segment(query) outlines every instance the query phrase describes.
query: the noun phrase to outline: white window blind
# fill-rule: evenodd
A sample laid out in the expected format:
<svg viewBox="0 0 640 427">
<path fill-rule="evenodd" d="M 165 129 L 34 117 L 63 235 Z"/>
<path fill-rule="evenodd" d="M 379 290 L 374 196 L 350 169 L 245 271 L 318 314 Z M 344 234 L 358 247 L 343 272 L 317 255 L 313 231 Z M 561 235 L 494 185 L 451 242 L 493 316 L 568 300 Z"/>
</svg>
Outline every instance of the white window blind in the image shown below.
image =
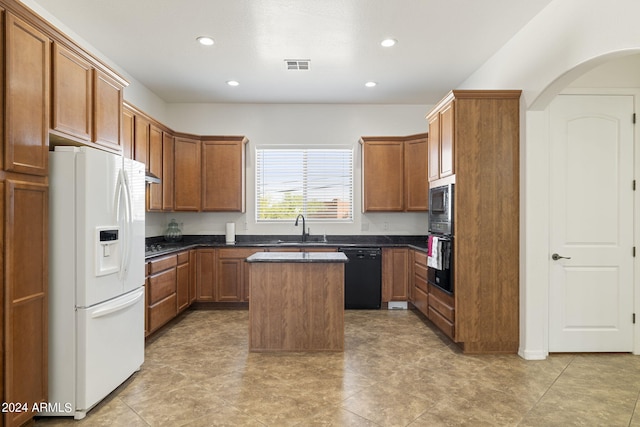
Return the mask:
<svg viewBox="0 0 640 427">
<path fill-rule="evenodd" d="M 268 149 L 257 149 L 256 162 L 256 190 L 257 222 L 288 220 L 294 220 L 298 214 L 303 214 L 309 220 L 350 222 L 353 218 L 353 149 Z"/>
</svg>

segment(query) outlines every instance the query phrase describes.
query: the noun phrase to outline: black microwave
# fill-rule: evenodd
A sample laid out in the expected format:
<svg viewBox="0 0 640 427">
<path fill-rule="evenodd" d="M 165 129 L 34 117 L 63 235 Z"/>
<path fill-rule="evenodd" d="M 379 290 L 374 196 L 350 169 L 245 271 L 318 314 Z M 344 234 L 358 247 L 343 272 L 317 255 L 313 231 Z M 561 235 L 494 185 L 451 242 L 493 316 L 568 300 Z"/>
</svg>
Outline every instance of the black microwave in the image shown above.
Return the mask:
<svg viewBox="0 0 640 427">
<path fill-rule="evenodd" d="M 440 234 L 453 234 L 453 214 L 454 192 L 454 184 L 450 184 L 429 189 L 429 232 Z"/>
</svg>

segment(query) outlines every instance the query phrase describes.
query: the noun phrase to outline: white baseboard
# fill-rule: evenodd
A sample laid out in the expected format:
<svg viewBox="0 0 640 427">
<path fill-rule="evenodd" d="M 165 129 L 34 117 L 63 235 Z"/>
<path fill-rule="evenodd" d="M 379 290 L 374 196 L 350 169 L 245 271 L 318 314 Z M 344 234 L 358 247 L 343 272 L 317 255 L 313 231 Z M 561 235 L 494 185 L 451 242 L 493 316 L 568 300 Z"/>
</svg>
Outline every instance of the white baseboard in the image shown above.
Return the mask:
<svg viewBox="0 0 640 427">
<path fill-rule="evenodd" d="M 543 350 L 525 350 L 521 349 L 517 352 L 519 356 L 526 360 L 545 360 L 549 353 Z"/>
</svg>

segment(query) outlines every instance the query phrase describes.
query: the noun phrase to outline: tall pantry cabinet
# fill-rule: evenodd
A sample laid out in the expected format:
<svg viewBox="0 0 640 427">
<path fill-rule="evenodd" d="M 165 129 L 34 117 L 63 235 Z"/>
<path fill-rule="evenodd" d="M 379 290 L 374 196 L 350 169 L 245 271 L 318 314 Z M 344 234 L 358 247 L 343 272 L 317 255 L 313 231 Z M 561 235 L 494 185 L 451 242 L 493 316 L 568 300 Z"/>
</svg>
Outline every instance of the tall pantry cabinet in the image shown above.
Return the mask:
<svg viewBox="0 0 640 427">
<path fill-rule="evenodd" d="M 2 140 L 0 162 L 0 215 L 2 287 L 0 310 L 2 310 L 2 343 L 0 381 L 2 402 L 27 405 L 27 411 L 10 408 L 2 414 L 2 423 L 6 426 L 20 425 L 31 420 L 33 403 L 47 402 L 48 374 L 47 368 L 48 322 L 47 313 L 48 251 L 48 163 L 50 90 L 50 56 L 51 40 L 40 29 L 10 11 L 0 8 L 3 26 L 2 39 L 4 70 L 4 88 L 2 108 Z"/>
<path fill-rule="evenodd" d="M 429 124 L 429 184 L 431 188 L 454 182 L 454 293 L 452 297 L 429 284 L 427 316 L 468 353 L 501 352 L 516 353 L 519 343 L 519 104 L 520 90 L 487 91 L 453 90 L 426 117 Z"/>
</svg>

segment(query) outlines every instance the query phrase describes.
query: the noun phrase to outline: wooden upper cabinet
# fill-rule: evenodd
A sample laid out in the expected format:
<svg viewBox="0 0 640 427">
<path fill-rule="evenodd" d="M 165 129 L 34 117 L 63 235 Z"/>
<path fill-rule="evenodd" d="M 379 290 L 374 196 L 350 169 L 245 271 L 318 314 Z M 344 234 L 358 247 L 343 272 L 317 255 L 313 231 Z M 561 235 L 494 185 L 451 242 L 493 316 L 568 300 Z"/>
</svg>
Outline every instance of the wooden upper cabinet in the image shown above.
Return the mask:
<svg viewBox="0 0 640 427">
<path fill-rule="evenodd" d="M 428 147 L 428 180 L 433 181 L 439 179 L 440 175 L 440 114 L 435 114 L 429 118 L 428 125 L 429 132 Z"/>
<path fill-rule="evenodd" d="M 361 137 L 362 151 L 362 168 L 363 212 L 377 212 L 424 211 L 428 210 L 427 147 L 427 134 L 419 134 L 406 137 Z"/>
<path fill-rule="evenodd" d="M 163 203 L 162 199 L 163 193 L 163 134 L 162 130 L 153 125 L 149 125 L 149 149 L 147 158 L 149 171 L 161 179 L 161 184 L 152 184 L 147 187 L 147 211 L 161 211 L 163 207 Z"/>
<path fill-rule="evenodd" d="M 404 211 L 404 141 L 396 139 L 374 140 L 369 138 L 362 138 L 362 159 L 363 211 Z"/>
<path fill-rule="evenodd" d="M 147 211 L 218 211 L 245 212 L 245 148 L 248 141 L 244 136 L 206 136 L 202 138 L 188 134 L 175 134 L 168 128 L 125 102 L 122 115 L 123 131 L 123 146 L 126 157 L 130 152 L 134 159 L 144 163 L 147 171 L 152 173 L 162 180 L 159 184 L 154 183 L 147 186 Z"/>
<path fill-rule="evenodd" d="M 55 137 L 68 138 L 82 142 L 93 142 L 103 147 L 117 151 L 121 151 L 122 118 L 122 93 L 124 84 L 113 77 L 93 66 L 88 57 L 79 54 L 58 43 L 53 43 L 53 90 L 51 128 Z"/>
<path fill-rule="evenodd" d="M 217 140 L 202 140 L 202 211 L 224 211 L 245 212 L 245 147 L 247 140 L 243 137 L 231 137 Z"/>
<path fill-rule="evenodd" d="M 134 120 L 135 114 L 128 107 L 123 107 L 122 120 L 122 145 L 123 155 L 125 158 L 134 159 Z"/>
<path fill-rule="evenodd" d="M 121 128 L 123 93 L 123 84 L 122 84 L 107 74 L 95 69 L 94 74 L 94 120 L 93 129 L 94 133 L 93 138 L 96 143 L 106 147 L 112 148 L 117 150 L 121 150 Z"/>
<path fill-rule="evenodd" d="M 439 174 L 441 178 L 455 174 L 454 165 L 454 102 L 452 102 L 444 107 L 440 113 L 440 167 Z"/>
<path fill-rule="evenodd" d="M 201 208 L 201 140 L 182 137 L 176 137 L 174 144 L 174 211 L 199 211 Z"/>
<path fill-rule="evenodd" d="M 5 64 L 5 105 L 4 116 L 4 170 L 42 176 L 48 175 L 48 162 L 50 98 L 50 39 L 43 33 L 10 13 L 6 13 Z"/>
<path fill-rule="evenodd" d="M 427 117 L 429 128 L 429 164 L 428 171 L 429 181 L 432 181 L 455 174 L 454 158 L 455 134 L 454 100 L 450 100 L 441 107 L 431 112 Z"/>
<path fill-rule="evenodd" d="M 148 158 L 149 154 L 149 146 L 150 124 L 149 120 L 137 115 L 134 118 L 134 142 L 133 144 L 134 160 L 138 161 L 145 164 L 147 170 L 149 170 L 149 162 Z"/>
<path fill-rule="evenodd" d="M 405 210 L 410 211 L 424 211 L 428 210 L 428 181 L 427 177 L 428 147 L 428 139 L 425 134 L 421 134 L 404 141 L 404 157 L 405 161 L 404 165 L 405 177 Z"/>
<path fill-rule="evenodd" d="M 53 92 L 52 111 L 52 130 L 87 141 L 92 139 L 92 114 L 93 94 L 92 67 L 90 63 L 73 52 L 57 43 L 53 43 L 53 73 L 52 88 Z"/>
<path fill-rule="evenodd" d="M 174 155 L 175 157 L 174 139 L 173 135 L 163 131 L 162 154 L 162 209 L 165 211 L 174 211 L 174 162 L 175 164 Z"/>
</svg>

